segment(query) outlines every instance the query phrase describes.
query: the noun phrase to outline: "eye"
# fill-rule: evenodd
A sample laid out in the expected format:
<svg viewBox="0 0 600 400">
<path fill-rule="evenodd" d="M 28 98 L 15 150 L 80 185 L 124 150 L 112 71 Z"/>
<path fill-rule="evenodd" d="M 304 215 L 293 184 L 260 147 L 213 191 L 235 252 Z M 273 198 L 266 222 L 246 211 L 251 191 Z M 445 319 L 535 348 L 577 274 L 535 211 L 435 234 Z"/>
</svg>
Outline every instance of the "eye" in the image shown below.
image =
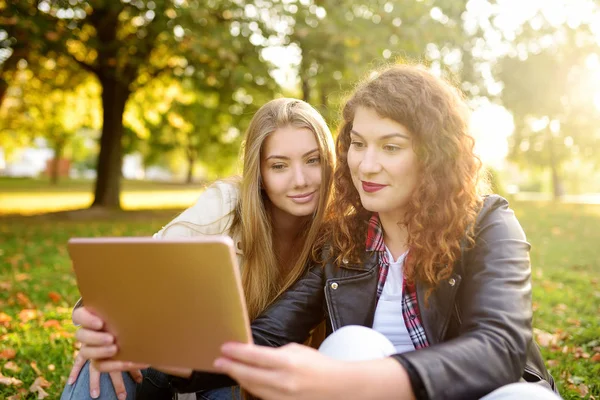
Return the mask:
<svg viewBox="0 0 600 400">
<path fill-rule="evenodd" d="M 364 146 L 365 145 L 361 142 L 356 140 L 352 140 L 354 141 L 351 141 L 351 146 L 355 147 L 357 149 L 363 148 Z"/>
<path fill-rule="evenodd" d="M 307 160 L 307 164 L 316 164 L 320 163 L 320 157 L 314 157 Z"/>
<path fill-rule="evenodd" d="M 273 164 L 271 167 L 271 169 L 276 170 L 282 170 L 287 166 L 284 164 Z"/>
<path fill-rule="evenodd" d="M 401 148 L 400 146 L 396 145 L 386 144 L 388 145 L 384 145 L 383 148 L 386 152 L 395 152 L 400 150 Z"/>
</svg>

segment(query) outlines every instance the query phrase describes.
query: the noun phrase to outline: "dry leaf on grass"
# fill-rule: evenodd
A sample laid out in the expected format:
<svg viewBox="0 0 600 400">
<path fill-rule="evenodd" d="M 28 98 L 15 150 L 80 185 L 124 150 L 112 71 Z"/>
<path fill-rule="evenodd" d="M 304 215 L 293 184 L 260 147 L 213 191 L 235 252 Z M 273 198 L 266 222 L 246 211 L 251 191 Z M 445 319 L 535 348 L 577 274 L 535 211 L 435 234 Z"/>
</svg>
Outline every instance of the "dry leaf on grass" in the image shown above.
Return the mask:
<svg viewBox="0 0 600 400">
<path fill-rule="evenodd" d="M 23 307 L 26 308 L 33 308 L 33 304 L 29 298 L 23 293 L 22 292 L 18 292 L 16 295 L 16 299 L 18 304 Z"/>
<path fill-rule="evenodd" d="M 12 317 L 2 312 L 0 312 L 0 326 L 8 327 L 11 321 L 12 321 Z"/>
<path fill-rule="evenodd" d="M 19 312 L 19 318 L 23 324 L 37 318 L 38 313 L 37 310 L 33 309 L 24 309 Z"/>
<path fill-rule="evenodd" d="M 48 293 L 48 296 L 53 303 L 57 303 L 61 301 L 62 298 L 60 294 L 56 292 L 53 291 Z"/>
<path fill-rule="evenodd" d="M 44 321 L 43 327 L 46 328 L 50 328 L 50 327 L 58 329 L 62 328 L 62 327 L 59 321 L 54 319 L 53 319 L 45 322 Z"/>
<path fill-rule="evenodd" d="M 11 377 L 4 376 L 1 372 L 0 375 L 0 384 L 10 386 L 18 386 L 22 384 L 22 383 L 23 382 L 18 379 Z"/>
<path fill-rule="evenodd" d="M 6 400 L 22 400 L 26 398 L 29 393 L 26 389 L 22 388 L 19 388 L 17 394 L 8 397 Z"/>
<path fill-rule="evenodd" d="M 537 343 L 542 347 L 547 347 L 556 346 L 558 342 L 559 338 L 559 334 L 552 334 L 548 332 L 535 328 L 533 330 Z"/>
<path fill-rule="evenodd" d="M 5 363 L 3 368 L 7 370 L 15 372 L 19 372 L 21 369 L 16 363 L 12 361 L 9 361 Z"/>
<path fill-rule="evenodd" d="M 594 354 L 591 358 L 591 361 L 596 362 L 600 362 L 600 353 L 598 353 Z"/>
<path fill-rule="evenodd" d="M 577 389 L 580 395 L 583 397 L 587 396 L 588 392 L 589 394 L 589 389 L 587 385 L 583 384 L 579 384 L 577 387 Z"/>
<path fill-rule="evenodd" d="M 42 375 L 42 373 L 38 367 L 36 362 L 34 361 L 33 360 L 30 364 L 31 368 L 35 371 L 38 376 Z"/>
<path fill-rule="evenodd" d="M 51 385 L 50 384 L 46 379 L 40 376 L 36 378 L 36 379 L 29 389 L 30 393 L 37 393 L 37 399 L 41 400 L 42 399 L 46 398 L 49 394 L 43 388 L 47 388 Z"/>
<path fill-rule="evenodd" d="M 4 359 L 9 360 L 15 357 L 16 355 L 16 350 L 9 348 L 5 349 L 0 351 L 0 359 Z"/>
</svg>

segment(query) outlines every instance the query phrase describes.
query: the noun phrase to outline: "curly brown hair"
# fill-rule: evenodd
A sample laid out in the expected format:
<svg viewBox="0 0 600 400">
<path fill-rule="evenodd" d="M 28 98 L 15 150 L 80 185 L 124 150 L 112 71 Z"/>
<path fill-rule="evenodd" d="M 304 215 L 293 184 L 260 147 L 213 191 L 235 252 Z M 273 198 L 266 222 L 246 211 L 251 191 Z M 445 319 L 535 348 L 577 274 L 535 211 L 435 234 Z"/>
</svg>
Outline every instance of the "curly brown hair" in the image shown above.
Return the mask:
<svg viewBox="0 0 600 400">
<path fill-rule="evenodd" d="M 465 238 L 472 244 L 472 226 L 482 202 L 479 187 L 481 162 L 474 152 L 474 141 L 468 132 L 468 109 L 460 93 L 453 86 L 420 67 L 407 65 L 395 65 L 375 74 L 358 86 L 343 108 L 343 119 L 336 144 L 337 164 L 334 176 L 334 197 L 329 214 L 328 234 L 337 265 L 344 259 L 360 262 L 364 255 L 367 226 L 371 213 L 362 206 L 358 192 L 353 184 L 347 161 L 351 130 L 355 113 L 358 107 L 364 107 L 372 110 L 382 117 L 391 119 L 403 125 L 411 132 L 418 165 L 419 177 L 418 183 L 406 207 L 406 223 L 410 253 L 404 268 L 405 278 L 410 281 L 420 281 L 434 288 L 442 280 L 451 276 L 454 263 L 460 256 L 461 241 Z"/>
</svg>

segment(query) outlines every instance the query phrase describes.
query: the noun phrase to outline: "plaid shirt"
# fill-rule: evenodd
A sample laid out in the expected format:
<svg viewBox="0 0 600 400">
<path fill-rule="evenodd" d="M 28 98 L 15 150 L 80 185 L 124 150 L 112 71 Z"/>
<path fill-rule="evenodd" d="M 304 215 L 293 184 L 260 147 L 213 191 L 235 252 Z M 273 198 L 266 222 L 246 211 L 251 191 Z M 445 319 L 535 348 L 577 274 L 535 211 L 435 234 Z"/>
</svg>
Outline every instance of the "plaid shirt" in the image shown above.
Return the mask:
<svg viewBox="0 0 600 400">
<path fill-rule="evenodd" d="M 421 320 L 417 299 L 416 286 L 412 283 L 407 283 L 407 279 L 403 279 L 403 285 L 402 312 L 409 335 L 416 350 L 429 346 Z M 383 233 L 378 214 L 374 213 L 369 222 L 366 246 L 366 251 L 373 251 L 378 253 L 379 271 L 379 276 L 377 290 L 377 299 L 380 297 L 387 278 L 389 267 L 389 261 L 385 246 Z"/>
</svg>

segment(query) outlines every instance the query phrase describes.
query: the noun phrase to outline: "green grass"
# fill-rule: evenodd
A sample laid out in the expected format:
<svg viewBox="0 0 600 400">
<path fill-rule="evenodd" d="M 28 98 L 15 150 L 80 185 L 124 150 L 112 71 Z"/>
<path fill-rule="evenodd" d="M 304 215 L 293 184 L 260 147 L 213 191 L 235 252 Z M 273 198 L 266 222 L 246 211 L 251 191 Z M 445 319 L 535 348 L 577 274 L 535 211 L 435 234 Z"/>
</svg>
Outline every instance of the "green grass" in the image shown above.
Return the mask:
<svg viewBox="0 0 600 400">
<path fill-rule="evenodd" d="M 7 360 L 0 359 L 0 372 L 5 376 L 14 377 L 24 382 L 20 387 L 0 385 L 0 398 L 4 399 L 28 389 L 38 375 L 32 363 L 51 384 L 47 391 L 52 399 L 59 398 L 76 348 L 72 335 L 75 330 L 70 321 L 70 308 L 79 296 L 65 245 L 71 236 L 130 236 L 149 235 L 157 230 L 175 215 L 175 211 L 119 213 L 109 220 L 64 221 L 56 217 L 15 217 L 0 219 L 0 354 L 9 349 L 16 350 L 16 356 L 11 361 L 21 370 L 15 371 L 5 368 Z M 557 380 L 563 397 L 567 399 L 582 398 L 580 390 L 598 398 L 600 394 L 600 362 L 592 362 L 592 357 L 600 351 L 600 288 L 597 281 L 600 276 L 600 228 L 600 206 L 588 206 L 545 203 L 515 203 L 514 208 L 533 246 L 531 256 L 533 273 L 535 317 L 534 324 L 538 332 L 547 332 L 546 338 L 554 339 L 542 349 L 551 371 Z M 29 393 L 27 399 L 34 399 L 35 395 Z M 37 310 L 33 314 L 23 309 Z"/>
<path fill-rule="evenodd" d="M 93 200 L 93 182 L 86 180 L 74 180 L 68 179 L 60 180 L 57 185 L 51 185 L 48 179 L 10 178 L 0 177 L 0 215 L 11 214 L 29 215 L 75 209 L 86 208 L 90 206 Z M 206 185 L 198 183 L 189 184 L 127 180 L 122 180 L 121 204 L 125 210 L 143 209 L 174 208 L 184 208 L 193 203 Z"/>
</svg>

